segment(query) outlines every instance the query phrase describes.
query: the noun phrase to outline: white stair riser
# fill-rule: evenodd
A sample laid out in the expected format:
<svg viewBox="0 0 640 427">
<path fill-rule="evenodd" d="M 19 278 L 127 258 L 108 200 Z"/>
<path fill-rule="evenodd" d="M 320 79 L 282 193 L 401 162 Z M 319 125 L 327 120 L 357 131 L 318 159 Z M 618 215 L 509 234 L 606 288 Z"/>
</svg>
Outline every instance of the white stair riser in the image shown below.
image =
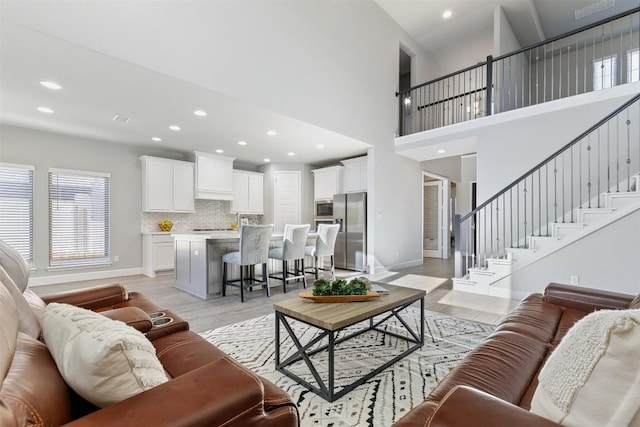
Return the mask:
<svg viewBox="0 0 640 427">
<path fill-rule="evenodd" d="M 602 208 L 598 209 L 578 209 L 578 222 L 582 223 L 586 225 L 595 225 L 607 221 L 611 215 L 615 210 L 608 208 Z"/>
<path fill-rule="evenodd" d="M 457 279 L 453 279 L 453 289 L 455 290 L 487 295 L 488 295 L 489 291 L 489 286 L 486 284 L 477 283 L 473 284 L 469 283 L 467 280 L 461 281 Z"/>
<path fill-rule="evenodd" d="M 636 192 L 632 193 L 620 193 L 622 194 L 615 193 L 611 193 L 606 196 L 607 200 L 607 207 L 618 209 L 623 209 L 631 207 L 636 205 L 640 203 L 640 192 Z"/>
<path fill-rule="evenodd" d="M 552 238 L 546 237 L 530 237 L 529 240 L 530 244 L 530 248 L 535 252 L 543 251 L 547 250 L 552 249 L 557 246 L 558 239 L 551 237 Z"/>
<path fill-rule="evenodd" d="M 553 236 L 557 238 L 558 240 L 569 237 L 574 236 L 583 232 L 584 224 L 569 224 L 555 223 L 552 228 L 552 232 Z"/>
</svg>

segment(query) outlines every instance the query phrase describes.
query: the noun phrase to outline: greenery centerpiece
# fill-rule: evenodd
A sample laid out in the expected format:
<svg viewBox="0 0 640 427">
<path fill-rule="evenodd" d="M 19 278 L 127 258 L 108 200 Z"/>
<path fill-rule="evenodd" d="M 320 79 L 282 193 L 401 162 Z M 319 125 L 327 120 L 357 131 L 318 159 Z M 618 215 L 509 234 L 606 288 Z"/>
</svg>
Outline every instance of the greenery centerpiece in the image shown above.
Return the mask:
<svg viewBox="0 0 640 427">
<path fill-rule="evenodd" d="M 366 295 L 368 290 L 369 282 L 366 278 L 355 278 L 349 281 L 342 279 L 329 280 L 325 278 L 321 278 L 314 281 L 312 288 L 312 292 L 313 296 L 333 296 L 356 295 Z"/>
</svg>

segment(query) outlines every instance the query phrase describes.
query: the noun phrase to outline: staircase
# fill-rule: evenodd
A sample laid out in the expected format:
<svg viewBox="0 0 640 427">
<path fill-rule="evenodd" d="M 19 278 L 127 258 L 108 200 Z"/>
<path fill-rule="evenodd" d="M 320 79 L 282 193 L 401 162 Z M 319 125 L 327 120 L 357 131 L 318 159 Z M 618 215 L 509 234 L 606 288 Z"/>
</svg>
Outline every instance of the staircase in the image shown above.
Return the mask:
<svg viewBox="0 0 640 427">
<path fill-rule="evenodd" d="M 453 289 L 480 294 L 511 298 L 512 274 L 545 258 L 573 243 L 640 209 L 640 93 L 467 215 L 455 222 L 456 276 L 453 280 Z"/>
</svg>

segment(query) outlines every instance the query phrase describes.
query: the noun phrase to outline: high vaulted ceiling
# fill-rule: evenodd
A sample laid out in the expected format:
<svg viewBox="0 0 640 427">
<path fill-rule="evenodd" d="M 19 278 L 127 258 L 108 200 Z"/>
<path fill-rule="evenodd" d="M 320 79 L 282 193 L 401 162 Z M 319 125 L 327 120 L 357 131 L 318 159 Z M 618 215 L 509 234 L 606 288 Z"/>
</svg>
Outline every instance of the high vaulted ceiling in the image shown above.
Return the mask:
<svg viewBox="0 0 640 427">
<path fill-rule="evenodd" d="M 375 0 L 393 19 L 419 43 L 426 52 L 431 53 L 441 50 L 445 46 L 450 46 L 470 40 L 478 33 L 492 26 L 495 7 L 502 7 L 521 46 L 524 47 L 588 25 L 626 11 L 638 6 L 637 0 L 457 0 Z M 576 20 L 575 12 L 580 10 L 596 12 Z M 451 18 L 445 19 L 442 15 L 447 10 L 452 12 Z"/>
<path fill-rule="evenodd" d="M 37 0 L 0 0 L 0 123 L 57 132 L 88 138 L 186 152 L 194 150 L 213 152 L 218 149 L 249 164 L 263 164 L 266 157 L 275 162 L 318 163 L 365 153 L 369 144 L 308 122 L 271 111 L 267 107 L 212 90 L 192 79 L 180 79 L 169 73 L 161 73 L 139 61 L 113 53 L 126 51 L 127 36 L 145 37 L 152 25 L 128 28 L 127 35 L 109 25 L 109 19 L 126 17 L 124 10 L 137 1 Z M 501 5 L 521 44 L 526 45 L 590 23 L 637 6 L 636 0 L 601 0 L 614 3 L 613 7 L 578 21 L 573 18 L 574 10 L 594 4 L 589 0 L 374 0 L 429 53 L 472 38 L 481 29 L 491 28 L 495 6 Z M 166 69 L 171 69 L 171 61 L 175 56 L 166 46 L 158 44 L 144 53 L 147 63 L 167 65 Z M 185 14 L 166 29 L 178 38 L 188 32 L 189 15 Z M 165 9 L 177 3 L 157 0 L 136 2 L 154 12 Z M 190 1 L 191 8 L 204 7 L 212 14 L 221 3 Z M 38 81 L 55 80 L 64 86 L 59 92 L 41 87 Z M 206 44 L 179 46 L 188 51 L 199 49 L 200 54 L 207 55 Z M 131 118 L 127 124 L 111 120 L 117 113 Z M 39 106 L 47 106 L 55 110 L 55 114 L 43 114 L 35 109 Z M 197 117 L 192 112 L 197 109 L 206 110 L 207 117 Z M 452 11 L 452 17 L 445 21 L 441 15 L 446 8 Z M 167 128 L 173 123 L 183 129 L 177 133 Z M 284 5 L 284 0 L 272 0 L 267 5 Z M 270 137 L 265 133 L 273 128 L 278 136 Z M 288 29 L 273 28 L 289 37 Z M 152 136 L 163 138 L 161 143 L 151 141 Z M 240 140 L 247 141 L 247 146 L 237 145 Z"/>
</svg>

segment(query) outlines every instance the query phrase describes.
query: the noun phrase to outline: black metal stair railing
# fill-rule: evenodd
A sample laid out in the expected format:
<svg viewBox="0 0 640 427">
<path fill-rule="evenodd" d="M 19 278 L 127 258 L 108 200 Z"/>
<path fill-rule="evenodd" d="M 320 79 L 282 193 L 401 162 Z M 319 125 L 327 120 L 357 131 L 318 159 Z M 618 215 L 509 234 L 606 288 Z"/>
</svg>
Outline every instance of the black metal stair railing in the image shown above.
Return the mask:
<svg viewBox="0 0 640 427">
<path fill-rule="evenodd" d="M 591 25 L 495 58 L 488 56 L 486 61 L 397 93 L 400 113 L 399 136 L 437 128 L 499 113 L 640 80 L 640 7 Z"/>
<path fill-rule="evenodd" d="M 554 223 L 574 223 L 578 221 L 576 209 L 600 208 L 605 206 L 605 193 L 631 192 L 632 177 L 640 172 L 640 94 L 638 94 L 527 172 L 463 217 L 457 216 L 454 222 L 456 277 L 463 277 L 470 268 L 486 267 L 489 259 L 508 259 L 510 249 L 530 247 L 531 238 L 551 236 Z"/>
</svg>

